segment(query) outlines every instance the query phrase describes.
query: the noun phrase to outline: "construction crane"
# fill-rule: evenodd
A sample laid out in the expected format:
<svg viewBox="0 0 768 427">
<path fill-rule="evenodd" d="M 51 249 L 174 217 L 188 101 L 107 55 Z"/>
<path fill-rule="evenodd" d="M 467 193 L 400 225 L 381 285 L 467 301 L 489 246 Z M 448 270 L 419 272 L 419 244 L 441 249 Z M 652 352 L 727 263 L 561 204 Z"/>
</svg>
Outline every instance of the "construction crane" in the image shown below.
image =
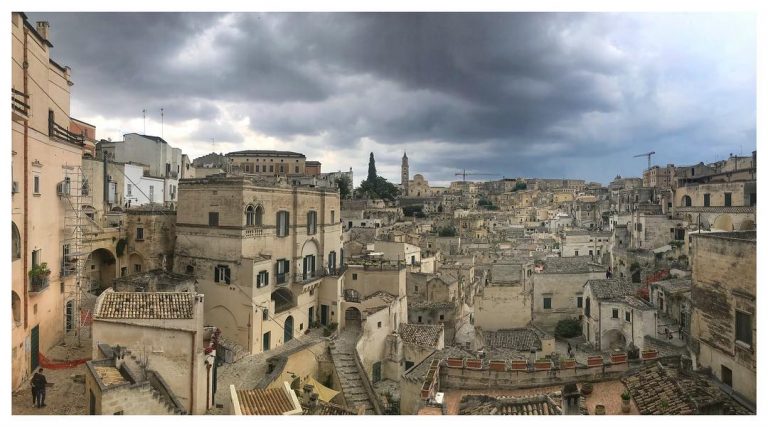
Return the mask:
<svg viewBox="0 0 768 427">
<path fill-rule="evenodd" d="M 639 154 L 632 157 L 640 157 L 647 156 L 648 160 L 648 169 L 652 168 L 651 167 L 651 156 L 657 153 L 654 151 L 651 152 L 642 154 Z"/>
<path fill-rule="evenodd" d="M 455 173 L 456 176 L 462 176 L 462 181 L 466 181 L 466 176 L 499 176 L 499 174 L 478 173 L 466 173 L 466 169 L 463 169 L 461 173 Z"/>
</svg>

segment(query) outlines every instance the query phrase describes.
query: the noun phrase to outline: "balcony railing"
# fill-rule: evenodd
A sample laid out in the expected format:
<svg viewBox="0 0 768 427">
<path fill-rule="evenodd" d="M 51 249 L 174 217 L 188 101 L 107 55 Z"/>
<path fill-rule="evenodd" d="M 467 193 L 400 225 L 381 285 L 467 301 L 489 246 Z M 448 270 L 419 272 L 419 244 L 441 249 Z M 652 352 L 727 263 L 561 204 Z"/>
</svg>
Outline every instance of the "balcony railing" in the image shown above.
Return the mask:
<svg viewBox="0 0 768 427">
<path fill-rule="evenodd" d="M 49 287 L 49 276 L 34 276 L 30 278 L 30 284 L 29 293 L 37 293 L 42 291 Z"/>
<path fill-rule="evenodd" d="M 334 267 L 330 267 L 328 270 L 328 275 L 331 276 L 335 276 L 337 277 L 343 275 L 344 271 L 346 271 L 346 265 L 340 265 L 342 266 Z"/>
<path fill-rule="evenodd" d="M 286 284 L 287 282 L 288 275 L 285 273 L 277 273 L 276 276 L 276 283 L 277 285 Z"/>
<path fill-rule="evenodd" d="M 295 277 L 295 282 L 299 284 L 303 284 L 320 279 L 327 273 L 322 269 L 316 269 L 318 270 L 297 273 Z"/>
<path fill-rule="evenodd" d="M 49 120 L 49 137 L 54 138 L 61 140 L 71 143 L 82 145 L 84 144 L 84 136 L 76 134 L 59 125 L 53 121 Z"/>
<path fill-rule="evenodd" d="M 247 238 L 251 238 L 260 237 L 264 235 L 264 231 L 262 227 L 260 226 L 247 226 L 250 227 L 245 229 L 245 237 Z"/>
<path fill-rule="evenodd" d="M 30 107 L 27 102 L 29 96 L 19 90 L 12 89 L 12 112 L 20 117 L 18 118 L 23 120 L 27 118 Z"/>
</svg>

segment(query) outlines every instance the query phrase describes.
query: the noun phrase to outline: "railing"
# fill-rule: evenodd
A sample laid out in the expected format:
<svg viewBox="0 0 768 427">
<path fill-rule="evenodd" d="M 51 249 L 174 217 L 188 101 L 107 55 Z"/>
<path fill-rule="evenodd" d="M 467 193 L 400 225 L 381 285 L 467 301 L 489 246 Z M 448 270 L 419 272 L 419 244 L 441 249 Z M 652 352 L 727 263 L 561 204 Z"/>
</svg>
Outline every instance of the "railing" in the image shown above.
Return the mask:
<svg viewBox="0 0 768 427">
<path fill-rule="evenodd" d="M 84 136 L 76 134 L 59 125 L 53 121 L 49 121 L 49 135 L 50 137 L 58 139 L 71 143 L 83 145 L 84 143 Z"/>
<path fill-rule="evenodd" d="M 346 265 L 342 265 L 338 267 L 332 267 L 328 269 L 328 276 L 341 276 L 346 270 Z"/>
<path fill-rule="evenodd" d="M 262 227 L 260 226 L 248 226 L 251 228 L 246 228 L 245 231 L 245 237 L 248 238 L 259 237 L 264 235 L 264 231 Z"/>
<path fill-rule="evenodd" d="M 49 280 L 48 276 L 35 276 L 30 278 L 30 286 L 29 293 L 35 293 L 40 292 L 48 288 L 49 284 Z"/>
<path fill-rule="evenodd" d="M 325 272 L 322 268 L 312 271 L 296 273 L 294 281 L 298 284 L 304 284 L 313 281 L 317 280 L 325 276 Z"/>
<path fill-rule="evenodd" d="M 277 273 L 276 276 L 276 284 L 279 285 L 283 284 L 287 284 L 287 280 L 288 276 L 286 273 Z"/>
<path fill-rule="evenodd" d="M 24 117 L 28 116 L 28 112 L 30 107 L 27 103 L 28 95 L 18 90 L 12 89 L 12 110 L 17 113 L 24 116 Z"/>
</svg>

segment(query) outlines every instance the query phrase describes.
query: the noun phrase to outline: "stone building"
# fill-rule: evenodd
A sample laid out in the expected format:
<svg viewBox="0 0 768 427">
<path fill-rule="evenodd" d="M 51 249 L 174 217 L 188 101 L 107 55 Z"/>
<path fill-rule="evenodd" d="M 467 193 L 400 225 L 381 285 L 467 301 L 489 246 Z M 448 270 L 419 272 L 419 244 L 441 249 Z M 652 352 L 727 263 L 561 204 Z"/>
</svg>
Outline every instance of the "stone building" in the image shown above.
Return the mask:
<svg viewBox="0 0 768 427">
<path fill-rule="evenodd" d="M 533 323 L 550 333 L 554 331 L 558 321 L 566 319 L 578 318 L 582 313 L 584 301 L 584 285 L 588 280 L 605 278 L 605 274 L 607 267 L 595 262 L 588 256 L 559 258 L 555 257 L 546 258 L 534 266 L 532 277 L 528 279 L 532 282 L 532 295 L 531 310 Z"/>
<path fill-rule="evenodd" d="M 564 231 L 561 241 L 560 251 L 561 257 L 587 256 L 593 257 L 596 262 L 600 263 L 604 256 L 608 254 L 608 249 L 611 233 L 603 232 L 578 230 Z"/>
<path fill-rule="evenodd" d="M 97 414 L 111 414 L 121 411 L 126 414 L 157 414 L 154 409 L 158 406 L 150 391 L 141 389 L 142 383 L 148 382 L 151 387 L 161 389 L 174 408 L 193 414 L 202 414 L 213 405 L 211 366 L 215 353 L 211 354 L 204 339 L 203 321 L 203 295 L 192 292 L 115 292 L 108 290 L 99 296 L 94 312 L 92 329 L 93 365 L 89 367 L 90 375 L 87 380 L 86 393 L 90 397 L 91 412 Z M 119 346 L 118 357 L 113 359 L 103 352 L 103 345 L 110 347 Z M 114 377 L 115 383 L 107 382 L 108 377 Z M 104 376 L 104 369 L 113 373 Z"/>
<path fill-rule="evenodd" d="M 691 280 L 689 276 L 688 278 L 674 278 L 651 283 L 650 288 L 650 298 L 651 302 L 657 309 L 661 321 L 667 318 L 677 324 L 680 332 L 682 332 L 681 340 L 686 340 L 690 333 L 692 309 L 691 298 Z M 677 329 L 672 332 L 677 333 Z"/>
<path fill-rule="evenodd" d="M 668 189 L 672 187 L 674 183 L 675 171 L 675 167 L 673 164 L 669 164 L 665 167 L 661 167 L 657 165 L 652 166 L 650 169 L 646 169 L 643 173 L 643 187 L 651 187 L 655 188 Z"/>
<path fill-rule="evenodd" d="M 656 337 L 657 321 L 656 310 L 647 302 L 635 296 L 638 289 L 636 285 L 621 279 L 590 279 L 584 285 L 584 296 L 583 313 L 584 319 L 582 323 L 583 333 L 589 343 L 603 351 L 610 350 L 624 350 L 633 345 L 640 349 L 646 349 L 645 336 Z"/>
<path fill-rule="evenodd" d="M 224 337 L 255 354 L 279 346 L 316 324 L 340 323 L 338 307 L 343 279 L 342 275 L 343 257 L 340 226 L 338 222 L 339 194 L 337 190 L 289 185 L 281 178 L 234 176 L 215 176 L 181 181 L 176 229 L 175 271 L 195 275 L 206 298 L 205 316 L 207 322 L 221 328 Z"/>
<path fill-rule="evenodd" d="M 491 265 L 487 283 L 480 286 L 474 301 L 474 325 L 488 331 L 523 327 L 529 324 L 531 320 L 532 290 L 531 276 L 529 272 L 532 267 L 526 263 L 506 261 Z"/>
<path fill-rule="evenodd" d="M 295 176 L 312 175 L 307 173 L 306 156 L 300 153 L 285 151 L 263 150 L 243 150 L 245 151 L 230 152 L 226 156 L 229 162 L 229 166 L 243 173 L 274 176 L 278 175 L 291 176 Z M 310 173 L 315 171 L 319 174 L 320 164 L 310 164 Z"/>
<path fill-rule="evenodd" d="M 704 368 L 709 368 L 716 379 L 751 403 L 756 403 L 756 365 L 757 361 L 756 346 L 756 232 L 746 232 L 714 233 L 693 235 L 691 247 L 692 275 L 691 299 L 693 306 L 691 330 L 691 342 L 696 354 L 698 364 Z"/>
<path fill-rule="evenodd" d="M 69 249 L 67 237 L 72 233 L 76 217 L 82 213 L 83 174 L 81 168 L 81 157 L 89 150 L 81 133 L 73 133 L 70 114 L 71 69 L 55 62 L 51 55 L 50 27 L 47 22 L 31 23 L 24 13 L 14 12 L 10 16 L 12 58 L 11 65 L 12 95 L 10 173 L 12 184 L 11 213 L 12 227 L 10 277 L 12 285 L 11 367 L 11 385 L 15 390 L 39 364 L 38 356 L 63 340 L 67 332 L 74 333 L 79 291 L 76 278 L 69 270 L 62 268 Z"/>
</svg>

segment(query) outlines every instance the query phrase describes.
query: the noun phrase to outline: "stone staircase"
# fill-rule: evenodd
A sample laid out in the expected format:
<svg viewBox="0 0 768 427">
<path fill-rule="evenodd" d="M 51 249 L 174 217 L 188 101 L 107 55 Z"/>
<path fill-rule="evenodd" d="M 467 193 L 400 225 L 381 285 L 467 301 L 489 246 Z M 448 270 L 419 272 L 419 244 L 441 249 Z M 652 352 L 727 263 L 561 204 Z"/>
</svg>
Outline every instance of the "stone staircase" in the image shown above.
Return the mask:
<svg viewBox="0 0 768 427">
<path fill-rule="evenodd" d="M 149 404 L 151 413 L 147 415 L 181 415 L 186 413 L 177 407 L 162 393 L 152 386 L 146 373 L 140 355 L 134 354 L 129 350 L 125 350 L 123 360 L 128 370 L 135 376 L 138 384 L 142 384 L 137 391 L 147 399 L 151 399 L 155 404 Z"/>
<path fill-rule="evenodd" d="M 338 338 L 330 343 L 330 348 L 331 356 L 340 380 L 342 391 L 348 407 L 356 409 L 363 407 L 366 415 L 375 415 L 374 408 L 365 390 L 361 376 L 367 374 L 359 371 L 355 362 L 355 345 L 361 329 L 349 327 L 340 332 Z"/>
</svg>

